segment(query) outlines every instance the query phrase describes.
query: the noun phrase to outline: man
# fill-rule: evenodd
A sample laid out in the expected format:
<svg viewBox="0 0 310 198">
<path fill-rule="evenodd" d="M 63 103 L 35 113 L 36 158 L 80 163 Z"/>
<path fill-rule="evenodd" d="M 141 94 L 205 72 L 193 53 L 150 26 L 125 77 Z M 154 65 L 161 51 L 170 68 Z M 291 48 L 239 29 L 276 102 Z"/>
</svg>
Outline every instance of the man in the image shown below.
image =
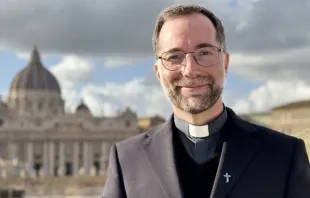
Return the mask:
<svg viewBox="0 0 310 198">
<path fill-rule="evenodd" d="M 211 12 L 204 8 L 197 5 L 175 5 L 164 10 L 158 18 L 153 38 L 154 49 L 157 60 L 155 66 L 156 74 L 165 93 L 173 105 L 173 114 L 166 123 L 145 133 L 116 144 L 111 149 L 107 180 L 102 197 L 111 198 L 177 198 L 181 197 L 190 198 L 202 197 L 229 198 L 310 198 L 310 168 L 304 142 L 299 139 L 241 120 L 232 110 L 224 105 L 222 99 L 222 94 L 229 65 L 229 55 L 226 50 L 225 35 L 223 26 L 219 19 Z"/>
</svg>

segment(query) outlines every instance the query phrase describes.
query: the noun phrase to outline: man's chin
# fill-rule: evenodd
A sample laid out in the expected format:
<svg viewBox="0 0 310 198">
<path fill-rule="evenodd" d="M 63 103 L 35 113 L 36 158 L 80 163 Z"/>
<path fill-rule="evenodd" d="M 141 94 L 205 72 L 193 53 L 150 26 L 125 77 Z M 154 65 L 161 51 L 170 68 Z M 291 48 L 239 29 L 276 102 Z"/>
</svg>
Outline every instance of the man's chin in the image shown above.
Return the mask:
<svg viewBox="0 0 310 198">
<path fill-rule="evenodd" d="M 204 101 L 203 96 L 199 95 L 195 95 L 195 96 L 188 97 L 186 98 L 186 102 L 189 106 L 196 107 L 203 107 L 205 102 Z"/>
<path fill-rule="evenodd" d="M 207 108 L 202 108 L 192 107 L 189 107 L 185 108 L 182 110 L 188 113 L 192 114 L 196 115 L 194 114 L 199 114 L 205 111 L 206 109 Z"/>
<path fill-rule="evenodd" d="M 182 108 L 181 109 L 186 112 L 193 114 L 198 114 L 206 110 L 207 110 L 206 106 L 200 103 L 197 103 L 189 102 L 185 104 L 182 104 L 181 106 Z"/>
</svg>

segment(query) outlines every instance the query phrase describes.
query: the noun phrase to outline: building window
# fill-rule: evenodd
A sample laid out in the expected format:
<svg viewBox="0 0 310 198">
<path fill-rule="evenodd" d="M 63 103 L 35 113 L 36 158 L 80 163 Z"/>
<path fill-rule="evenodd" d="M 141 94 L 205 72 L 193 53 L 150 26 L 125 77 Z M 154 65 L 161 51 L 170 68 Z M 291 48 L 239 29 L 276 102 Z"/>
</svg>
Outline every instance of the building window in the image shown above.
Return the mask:
<svg viewBox="0 0 310 198">
<path fill-rule="evenodd" d="M 44 100 L 42 99 L 38 101 L 38 109 L 39 111 L 42 110 L 44 102 Z"/>
<path fill-rule="evenodd" d="M 55 123 L 54 126 L 54 128 L 59 128 L 60 126 L 60 124 L 59 123 Z"/>
<path fill-rule="evenodd" d="M 54 107 L 54 101 L 49 101 L 49 107 L 52 108 Z"/>
<path fill-rule="evenodd" d="M 83 128 L 84 126 L 85 125 L 81 122 L 80 121 L 77 125 L 77 128 Z"/>
<path fill-rule="evenodd" d="M 99 153 L 95 153 L 94 158 L 96 159 L 100 159 L 100 154 Z"/>
<path fill-rule="evenodd" d="M 39 126 L 42 124 L 42 120 L 37 118 L 35 121 L 35 123 L 38 127 Z"/>
<path fill-rule="evenodd" d="M 36 154 L 34 158 L 35 158 L 36 161 L 40 161 L 41 159 L 41 155 Z"/>
<path fill-rule="evenodd" d="M 58 113 L 58 109 L 56 108 L 57 107 L 53 108 L 53 114 L 57 114 Z"/>
<path fill-rule="evenodd" d="M 283 133 L 287 134 L 291 134 L 291 128 L 283 128 L 282 131 Z"/>
<path fill-rule="evenodd" d="M 95 161 L 93 164 L 93 165 L 95 169 L 95 175 L 98 176 L 100 175 L 100 170 L 101 166 L 99 161 Z"/>
<path fill-rule="evenodd" d="M 26 108 L 31 108 L 31 101 L 27 99 L 25 103 L 26 103 Z"/>
<path fill-rule="evenodd" d="M 131 123 L 129 120 L 126 120 L 125 122 L 125 126 L 128 127 L 130 127 Z"/>
</svg>

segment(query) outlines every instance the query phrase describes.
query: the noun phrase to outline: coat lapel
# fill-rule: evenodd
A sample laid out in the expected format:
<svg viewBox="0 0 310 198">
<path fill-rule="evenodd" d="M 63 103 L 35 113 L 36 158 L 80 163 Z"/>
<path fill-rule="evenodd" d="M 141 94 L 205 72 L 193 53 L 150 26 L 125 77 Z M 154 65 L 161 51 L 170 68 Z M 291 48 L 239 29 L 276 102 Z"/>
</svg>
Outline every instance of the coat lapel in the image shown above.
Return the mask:
<svg viewBox="0 0 310 198">
<path fill-rule="evenodd" d="M 141 144 L 141 146 L 149 163 L 152 172 L 154 172 L 156 179 L 160 186 L 166 198 L 177 197 L 181 197 L 181 190 L 177 173 L 175 162 L 173 147 L 172 117 L 162 126 L 164 127 L 148 134 L 148 138 Z"/>
<path fill-rule="evenodd" d="M 231 124 L 229 128 L 229 132 L 227 142 L 227 149 L 223 164 L 222 170 L 220 173 L 218 184 L 216 189 L 215 198 L 225 198 L 236 184 L 240 178 L 255 155 L 258 150 L 259 146 L 259 140 L 255 134 L 256 129 L 253 126 L 237 117 L 232 111 L 233 110 L 228 109 L 229 115 L 229 119 L 231 119 Z M 231 176 L 228 183 L 226 181 L 225 175 L 226 173 Z"/>
</svg>

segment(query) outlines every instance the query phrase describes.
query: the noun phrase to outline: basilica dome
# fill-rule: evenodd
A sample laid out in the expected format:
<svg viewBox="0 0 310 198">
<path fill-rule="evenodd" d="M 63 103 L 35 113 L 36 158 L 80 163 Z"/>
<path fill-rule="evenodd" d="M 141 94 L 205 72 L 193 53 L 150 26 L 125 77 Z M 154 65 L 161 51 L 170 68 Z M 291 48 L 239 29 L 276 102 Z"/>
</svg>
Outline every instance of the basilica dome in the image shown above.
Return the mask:
<svg viewBox="0 0 310 198">
<path fill-rule="evenodd" d="M 36 47 L 35 46 L 31 54 L 30 60 L 27 66 L 19 72 L 11 83 L 10 92 L 15 91 L 15 92 L 22 91 L 47 91 L 61 93 L 60 86 L 57 80 L 51 72 L 50 72 L 42 65 L 39 53 Z"/>
<path fill-rule="evenodd" d="M 82 100 L 80 104 L 77 106 L 75 114 L 80 115 L 91 115 L 91 112 L 87 105 L 85 104 L 83 100 Z"/>
<path fill-rule="evenodd" d="M 78 106 L 77 105 L 76 111 L 89 111 L 89 109 L 86 104 L 82 101 Z"/>
<path fill-rule="evenodd" d="M 64 113 L 64 101 L 61 96 L 61 91 L 60 86 L 55 76 L 43 66 L 40 57 L 37 47 L 34 47 L 30 57 L 29 63 L 19 72 L 13 80 L 10 87 L 9 94 L 7 98 L 7 104 L 10 109 L 14 109 L 14 112 L 19 115 L 24 116 L 24 115 L 49 116 L 59 115 Z"/>
</svg>

